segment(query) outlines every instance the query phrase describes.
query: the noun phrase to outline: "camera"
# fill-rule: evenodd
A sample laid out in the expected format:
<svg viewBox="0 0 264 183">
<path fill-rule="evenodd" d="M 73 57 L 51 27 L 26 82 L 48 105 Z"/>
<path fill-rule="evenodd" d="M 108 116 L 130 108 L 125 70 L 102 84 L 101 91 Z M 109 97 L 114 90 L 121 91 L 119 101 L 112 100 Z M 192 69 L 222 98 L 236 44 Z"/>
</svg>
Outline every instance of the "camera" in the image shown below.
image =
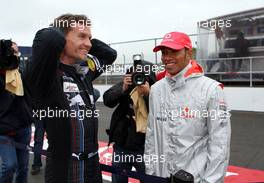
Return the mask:
<svg viewBox="0 0 264 183">
<path fill-rule="evenodd" d="M 12 47 L 13 42 L 10 40 L 6 40 L 2 39 L 1 41 L 0 39 L 0 69 L 9 70 L 16 69 L 18 67 L 19 63 L 19 59 L 18 57 L 14 55 L 14 49 Z"/>
<path fill-rule="evenodd" d="M 146 76 L 144 72 L 137 72 L 137 67 L 142 67 L 142 64 L 143 58 L 141 54 L 135 54 L 134 56 L 133 54 L 134 69 L 136 69 L 136 73 L 135 71 L 132 75 L 132 81 L 133 85 L 137 86 L 145 84 L 146 80 L 147 80 Z"/>
<path fill-rule="evenodd" d="M 133 85 L 136 85 L 137 86 L 145 84 L 146 80 L 146 77 L 144 73 L 137 72 L 133 74 L 132 75 L 132 81 Z"/>
</svg>

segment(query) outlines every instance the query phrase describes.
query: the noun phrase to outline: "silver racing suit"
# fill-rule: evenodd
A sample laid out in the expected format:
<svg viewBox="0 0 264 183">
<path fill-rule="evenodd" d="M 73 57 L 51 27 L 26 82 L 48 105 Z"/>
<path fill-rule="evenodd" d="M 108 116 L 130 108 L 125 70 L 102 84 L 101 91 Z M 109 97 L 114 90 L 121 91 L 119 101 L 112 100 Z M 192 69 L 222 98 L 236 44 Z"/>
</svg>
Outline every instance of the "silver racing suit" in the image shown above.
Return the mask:
<svg viewBox="0 0 264 183">
<path fill-rule="evenodd" d="M 203 75 L 203 70 L 195 61 L 191 61 L 180 73 L 173 77 L 167 76 L 152 86 L 150 91 L 148 125 L 146 134 L 145 153 L 146 173 L 152 175 L 167 177 L 171 174 L 175 174 L 178 170 L 182 169 L 193 174 L 195 178 L 195 182 L 209 183 L 219 183 L 224 181 L 224 177 L 226 172 L 229 159 L 230 143 L 231 130 L 230 123 L 230 114 L 228 110 L 223 91 L 222 84 Z"/>
</svg>

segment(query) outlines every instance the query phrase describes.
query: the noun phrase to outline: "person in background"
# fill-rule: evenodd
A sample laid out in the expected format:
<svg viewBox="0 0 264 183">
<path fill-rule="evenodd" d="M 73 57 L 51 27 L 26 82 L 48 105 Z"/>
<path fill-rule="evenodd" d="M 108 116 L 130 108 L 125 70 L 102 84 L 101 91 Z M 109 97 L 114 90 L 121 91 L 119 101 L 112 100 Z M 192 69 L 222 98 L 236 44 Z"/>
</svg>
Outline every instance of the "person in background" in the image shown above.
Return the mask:
<svg viewBox="0 0 264 183">
<path fill-rule="evenodd" d="M 236 39 L 234 44 L 235 54 L 234 56 L 237 57 L 248 57 L 249 55 L 249 42 L 248 40 L 244 38 L 244 34 L 241 32 L 239 32 L 237 36 L 237 39 Z M 237 59 L 232 62 L 232 71 L 239 71 L 241 69 L 242 63 L 243 60 L 241 59 Z"/>
<path fill-rule="evenodd" d="M 24 94 L 24 88 L 21 76 L 18 70 L 19 58 L 17 53 L 19 52 L 16 44 L 10 40 L 1 40 L 0 45 L 0 99 L 1 103 L 0 108 L 0 183 L 12 183 L 13 181 L 17 183 L 27 183 L 28 166 L 29 156 L 29 152 L 26 150 L 18 149 L 11 143 L 19 143 L 25 145 L 29 145 L 31 137 L 31 124 L 33 121 L 32 115 L 28 101 L 28 96 Z"/>
<path fill-rule="evenodd" d="M 103 96 L 104 104 L 108 107 L 112 108 L 116 107 L 112 115 L 110 127 L 107 131 L 109 138 L 109 144 L 114 143 L 113 147 L 112 166 L 114 167 L 131 170 L 134 166 L 137 172 L 145 173 L 144 157 L 143 156 L 144 152 L 145 136 L 146 128 L 147 124 L 148 106 L 148 99 L 150 88 L 156 81 L 154 72 L 151 72 L 151 69 L 145 71 L 146 66 L 151 66 L 147 68 L 151 68 L 152 64 L 146 61 L 140 60 L 140 63 L 136 64 L 130 68 L 124 76 L 122 81 L 113 86 L 105 92 Z M 140 85 L 136 85 L 133 81 L 132 76 L 136 71 L 136 67 L 141 67 L 143 72 L 147 72 L 146 77 L 146 81 Z M 122 176 L 123 175 L 112 174 L 112 183 L 128 183 L 128 177 Z"/>
<path fill-rule="evenodd" d="M 44 122 L 41 120 L 36 120 L 34 124 L 35 124 L 34 141 L 34 151 L 35 149 L 34 155 L 33 162 L 31 170 L 31 174 L 34 175 L 35 175 L 39 174 L 40 170 L 40 169 L 42 166 L 41 154 L 40 153 L 43 147 L 44 134 L 45 134 L 44 126 Z"/>
</svg>

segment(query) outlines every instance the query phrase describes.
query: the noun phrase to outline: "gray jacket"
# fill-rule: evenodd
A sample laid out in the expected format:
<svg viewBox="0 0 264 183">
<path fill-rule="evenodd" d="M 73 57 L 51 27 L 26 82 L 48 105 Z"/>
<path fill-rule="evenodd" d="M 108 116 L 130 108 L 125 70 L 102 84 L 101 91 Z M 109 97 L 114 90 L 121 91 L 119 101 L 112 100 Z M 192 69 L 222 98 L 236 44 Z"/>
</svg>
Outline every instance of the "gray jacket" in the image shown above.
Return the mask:
<svg viewBox="0 0 264 183">
<path fill-rule="evenodd" d="M 174 77 L 165 77 L 151 87 L 150 96 L 148 124 L 146 136 L 145 149 L 145 153 L 146 173 L 152 175 L 167 177 L 171 174 L 175 174 L 178 170 L 182 169 L 193 174 L 195 178 L 195 182 L 203 182 L 218 183 L 223 182 L 229 160 L 230 142 L 231 131 L 230 124 L 230 114 L 227 107 L 223 91 L 221 84 L 203 75 L 203 69 L 194 61 L 190 61 L 189 65 Z"/>
</svg>

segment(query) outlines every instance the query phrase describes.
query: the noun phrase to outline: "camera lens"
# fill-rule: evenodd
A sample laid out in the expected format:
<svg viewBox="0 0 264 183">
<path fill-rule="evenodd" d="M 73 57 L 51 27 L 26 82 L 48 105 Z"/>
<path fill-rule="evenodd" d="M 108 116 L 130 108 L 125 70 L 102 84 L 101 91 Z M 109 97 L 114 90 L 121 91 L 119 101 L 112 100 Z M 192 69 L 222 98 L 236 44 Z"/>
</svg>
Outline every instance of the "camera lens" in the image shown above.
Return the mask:
<svg viewBox="0 0 264 183">
<path fill-rule="evenodd" d="M 139 86 L 137 85 L 141 85 L 145 83 L 146 81 L 146 77 L 144 73 L 139 73 L 137 72 L 133 74 L 132 77 L 132 82 L 133 84 Z"/>
</svg>

